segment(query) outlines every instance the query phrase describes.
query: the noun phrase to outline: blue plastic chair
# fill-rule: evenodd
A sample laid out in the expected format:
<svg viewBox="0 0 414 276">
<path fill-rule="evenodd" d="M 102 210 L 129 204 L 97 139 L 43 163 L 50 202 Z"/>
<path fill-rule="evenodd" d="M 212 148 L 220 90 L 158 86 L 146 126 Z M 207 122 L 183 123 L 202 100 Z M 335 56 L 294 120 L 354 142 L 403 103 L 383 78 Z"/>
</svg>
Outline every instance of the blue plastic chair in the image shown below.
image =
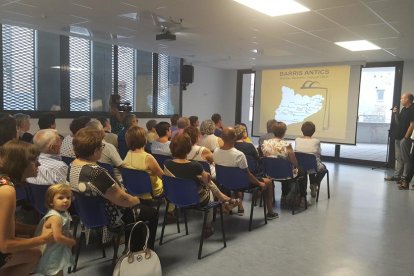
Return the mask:
<svg viewBox="0 0 414 276">
<path fill-rule="evenodd" d="M 154 158 L 155 158 L 159 165 L 162 170 L 164 167 L 164 162 L 167 160 L 172 159 L 172 156 L 157 154 L 152 154 Z"/>
<path fill-rule="evenodd" d="M 255 204 L 259 189 L 259 187 L 251 185 L 248 178 L 248 174 L 247 170 L 244 170 L 237 167 L 229 167 L 215 164 L 216 172 L 216 179 L 219 184 L 226 189 L 231 191 L 252 193 L 252 200 L 250 213 L 249 226 L 248 230 L 251 231 L 252 227 L 253 212 Z M 264 214 L 265 224 L 267 224 L 266 204 L 264 204 Z M 263 192 L 261 196 L 263 199 Z"/>
<path fill-rule="evenodd" d="M 16 201 L 22 200 L 28 198 L 27 193 L 25 187 L 23 187 L 19 185 L 15 185 L 16 197 Z"/>
<path fill-rule="evenodd" d="M 61 156 L 63 162 L 67 164 L 68 166 L 70 165 L 72 161 L 74 161 L 75 158 L 66 156 Z"/>
<path fill-rule="evenodd" d="M 185 210 L 188 209 L 195 209 L 204 213 L 204 217 L 198 252 L 198 259 L 201 259 L 205 228 L 207 220 L 207 216 L 210 209 L 220 208 L 221 225 L 222 235 L 224 247 L 226 247 L 226 242 L 223 219 L 222 203 L 218 202 L 210 202 L 205 206 L 199 206 L 198 184 L 194 180 L 172 177 L 164 175 L 162 179 L 163 183 L 164 191 L 167 202 L 166 210 L 168 209 L 170 203 L 174 204 L 178 208 L 182 209 L 184 213 L 186 235 L 188 235 L 188 231 L 187 218 Z M 167 216 L 167 211 L 166 211 L 164 217 L 161 233 L 160 241 L 160 245 L 162 244 Z M 178 216 L 177 218 L 177 224 L 178 222 Z"/>
<path fill-rule="evenodd" d="M 43 217 L 47 212 L 48 210 L 45 204 L 45 197 L 47 190 L 50 186 L 51 185 L 40 185 L 29 183 L 28 184 L 29 196 L 29 200 L 38 213 L 42 215 Z"/>
<path fill-rule="evenodd" d="M 127 191 L 133 195 L 151 194 L 152 198 L 157 201 L 157 212 L 158 212 L 164 197 L 163 195 L 157 197 L 153 195 L 152 187 L 150 178 L 149 174 L 145 171 L 134 169 L 124 168 L 120 169 L 122 175 L 123 181 L 124 186 L 126 187 Z"/>
<path fill-rule="evenodd" d="M 111 164 L 105 163 L 97 162 L 98 165 L 103 168 L 107 170 L 110 175 L 114 178 L 114 168 Z"/>
<path fill-rule="evenodd" d="M 317 163 L 316 156 L 313 154 L 299 152 L 295 152 L 295 155 L 298 162 L 298 165 L 302 167 L 306 170 L 308 174 L 313 174 L 317 172 Z M 327 179 L 328 199 L 330 199 L 330 194 L 329 175 L 329 171 L 330 170 L 326 169 L 324 171 L 325 175 L 326 173 Z M 319 196 L 320 187 L 320 183 L 318 183 L 317 193 L 316 202 L 318 202 Z"/>
<path fill-rule="evenodd" d="M 279 182 L 292 180 L 292 182 L 294 178 L 293 173 L 293 168 L 291 163 L 289 160 L 281 158 L 265 157 L 263 159 L 262 157 L 263 165 L 263 169 L 266 176 L 274 180 Z M 295 212 L 295 203 L 293 199 L 292 204 L 292 213 L 294 216 Z M 307 209 L 307 205 L 306 196 L 305 197 L 305 209 Z"/>
<path fill-rule="evenodd" d="M 101 230 L 105 225 L 106 227 L 109 223 L 105 210 L 104 203 L 102 198 L 95 196 L 87 196 L 81 193 L 74 191 L 74 196 L 75 198 L 74 203 L 76 211 L 78 215 L 84 226 L 94 231 Z M 113 265 L 116 262 L 120 239 L 124 229 L 122 226 L 114 228 L 112 227 L 107 229 L 115 234 L 112 239 L 114 250 L 112 261 Z M 85 231 L 83 230 L 77 242 L 77 247 L 74 268 L 73 266 L 72 272 L 76 272 L 80 251 L 81 251 L 82 243 L 86 238 Z M 104 259 L 106 256 L 105 249 L 102 243 L 102 234 L 99 239 L 102 247 L 103 257 Z"/>
<path fill-rule="evenodd" d="M 203 170 L 211 174 L 210 165 L 207 161 L 196 161 L 201 164 L 203 168 Z"/>
</svg>

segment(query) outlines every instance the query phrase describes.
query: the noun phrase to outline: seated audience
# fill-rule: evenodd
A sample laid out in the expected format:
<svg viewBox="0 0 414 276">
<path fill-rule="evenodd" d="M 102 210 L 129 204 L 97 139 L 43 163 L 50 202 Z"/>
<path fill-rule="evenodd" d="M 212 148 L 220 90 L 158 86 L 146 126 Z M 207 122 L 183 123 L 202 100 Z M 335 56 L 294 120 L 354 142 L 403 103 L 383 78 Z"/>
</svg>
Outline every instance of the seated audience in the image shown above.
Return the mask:
<svg viewBox="0 0 414 276">
<path fill-rule="evenodd" d="M 274 126 L 277 121 L 274 119 L 270 119 L 272 120 L 268 120 L 266 125 L 267 129 L 267 133 L 261 136 L 258 141 L 258 152 L 260 156 L 263 156 L 262 150 L 261 149 L 264 141 L 271 139 L 275 137 L 273 131 Z"/>
<path fill-rule="evenodd" d="M 126 114 L 124 120 L 124 127 L 118 134 L 118 147 L 121 158 L 125 158 L 126 155 L 128 150 L 125 139 L 125 135 L 128 129 L 132 126 L 138 126 L 138 120 L 135 115 L 136 114 Z"/>
<path fill-rule="evenodd" d="M 75 153 L 73 149 L 73 138 L 77 131 L 85 126 L 91 119 L 90 117 L 84 116 L 80 116 L 80 117 L 73 119 L 69 127 L 69 128 L 72 133 L 73 134 L 68 135 L 63 139 L 60 151 L 60 155 L 63 156 L 68 157 L 75 158 Z"/>
<path fill-rule="evenodd" d="M 17 231 L 15 222 L 16 202 L 16 194 L 15 185 L 23 185 L 25 179 L 29 177 L 36 177 L 38 164 L 37 159 L 39 153 L 34 145 L 21 141 L 10 141 L 2 146 L 0 156 L 2 161 L 0 167 L 0 223 L 0 275 L 28 275 L 33 272 L 42 254 L 38 247 L 45 244 L 53 242 L 53 236 L 52 231 L 46 232 L 39 236 L 27 239 L 16 237 Z"/>
<path fill-rule="evenodd" d="M 244 123 L 240 123 L 240 125 L 244 126 L 245 130 L 244 136 L 243 137 L 243 141 L 250 143 L 254 143 L 253 142 L 249 136 L 247 125 Z"/>
<path fill-rule="evenodd" d="M 30 116 L 22 113 L 18 113 L 13 115 L 16 120 L 17 128 L 19 139 L 20 140 L 27 142 L 32 143 L 33 135 L 27 131 L 31 130 L 30 129 Z"/>
<path fill-rule="evenodd" d="M 176 130 L 177 129 L 178 129 L 177 123 L 179 118 L 181 117 L 177 114 L 173 114 L 170 119 L 171 123 L 170 130 L 172 132 Z"/>
<path fill-rule="evenodd" d="M 223 129 L 221 115 L 217 113 L 215 113 L 211 116 L 211 120 L 214 122 L 215 126 L 214 135 L 218 137 L 221 137 L 221 134 Z"/>
<path fill-rule="evenodd" d="M 62 142 L 59 135 L 57 131 L 53 129 L 44 129 L 38 131 L 35 135 L 33 139 L 33 143 L 40 151 L 39 159 L 40 167 L 38 168 L 38 172 L 37 177 L 28 178 L 26 181 L 33 184 L 45 185 L 49 185 L 59 183 L 66 183 L 68 167 L 61 159 L 60 150 Z"/>
<path fill-rule="evenodd" d="M 146 125 L 147 131 L 146 137 L 147 141 L 147 144 L 152 144 L 153 141 L 158 138 L 158 136 L 156 132 L 155 126 L 157 125 L 157 121 L 153 119 L 148 121 L 147 121 Z"/>
<path fill-rule="evenodd" d="M 317 173 L 313 174 L 309 174 L 311 194 L 312 197 L 316 197 L 316 189 L 326 173 L 326 166 L 322 163 L 320 158 L 321 152 L 320 142 L 317 138 L 312 138 L 312 136 L 315 132 L 315 126 L 313 122 L 307 121 L 302 124 L 301 130 L 303 134 L 303 137 L 299 137 L 295 139 L 295 150 L 299 152 L 310 153 L 316 155 L 317 165 Z"/>
<path fill-rule="evenodd" d="M 2 115 L 0 118 L 0 146 L 11 140 L 15 140 L 18 139 L 17 127 L 15 118 L 6 113 L 2 113 Z"/>
<path fill-rule="evenodd" d="M 190 127 L 191 126 L 198 128 L 200 123 L 199 124 L 199 120 L 198 116 L 190 116 L 189 119 L 190 123 Z"/>
<path fill-rule="evenodd" d="M 149 248 L 154 249 L 154 244 L 158 218 L 156 210 L 150 207 L 140 204 L 139 198 L 128 194 L 123 187 L 117 181 L 113 179 L 105 169 L 95 164 L 101 157 L 103 146 L 102 141 L 104 136 L 103 132 L 93 128 L 83 128 L 76 133 L 73 140 L 74 149 L 76 157 L 69 168 L 69 181 L 73 191 L 81 193 L 87 196 L 95 196 L 103 198 L 105 202 L 105 208 L 109 221 L 109 227 L 115 227 L 124 224 L 129 224 L 138 221 L 146 221 L 150 230 L 148 244 Z M 141 250 L 145 242 L 146 231 L 135 231 L 132 239 L 131 250 L 136 251 Z M 125 234 L 125 240 L 129 239 L 130 230 L 126 229 Z"/>
<path fill-rule="evenodd" d="M 176 135 L 172 140 L 170 146 L 172 154 L 175 158 L 172 160 L 168 160 L 164 163 L 166 175 L 193 180 L 199 183 L 198 193 L 200 198 L 200 205 L 204 206 L 210 202 L 214 201 L 214 196 L 217 197 L 220 202 L 227 203 L 223 206 L 229 211 L 234 207 L 234 204 L 238 204 L 238 200 L 232 199 L 222 193 L 211 180 L 211 175 L 204 171 L 201 165 L 197 161 L 187 160 L 187 156 L 192 147 L 190 138 L 186 133 Z M 213 212 L 209 212 L 207 220 L 207 225 L 205 231 L 207 237 L 213 234 L 212 222 L 213 216 Z"/>
<path fill-rule="evenodd" d="M 98 161 L 98 162 L 112 165 L 114 168 L 114 175 L 116 180 L 120 182 L 122 182 L 122 177 L 119 168 L 123 166 L 123 161 L 120 156 L 120 155 L 115 147 L 111 144 L 104 140 L 102 141 L 103 147 L 101 157 Z M 90 120 L 85 126 L 86 127 L 90 127 L 105 133 L 102 125 L 98 120 L 94 119 Z"/>
<path fill-rule="evenodd" d="M 252 143 L 246 141 L 247 134 L 247 130 L 245 126 L 241 124 L 237 124 L 234 128 L 236 135 L 236 141 L 234 147 L 238 150 L 242 152 L 247 156 L 251 156 L 254 160 L 258 160 L 259 158 L 258 152 Z"/>
<path fill-rule="evenodd" d="M 158 163 L 152 155 L 144 151 L 144 147 L 146 143 L 146 134 L 144 129 L 137 126 L 133 126 L 127 131 L 126 136 L 126 142 L 129 150 L 124 160 L 125 167 L 146 171 L 150 176 L 152 191 L 154 196 L 158 196 L 162 195 L 163 191 L 162 181 L 161 179 L 163 174 L 164 174 Z M 147 199 L 152 199 L 151 195 L 140 195 L 140 198 Z"/>
<path fill-rule="evenodd" d="M 211 120 L 206 120 L 201 123 L 200 127 L 200 131 L 202 136 L 199 145 L 208 148 L 212 153 L 217 148 L 222 146 L 223 145 L 223 141 L 221 138 L 214 135 L 215 127 L 215 123 Z"/>
<path fill-rule="evenodd" d="M 55 120 L 56 118 L 54 114 L 52 113 L 44 113 L 40 115 L 38 119 L 38 123 L 39 129 L 56 129 L 56 124 Z"/>
<path fill-rule="evenodd" d="M 178 134 L 182 133 L 185 128 L 189 126 L 190 126 L 190 122 L 188 118 L 186 117 L 181 117 L 177 122 L 177 126 L 178 128 L 174 131 L 171 132 L 171 139 L 172 139 Z"/>
<path fill-rule="evenodd" d="M 216 164 L 229 167 L 237 167 L 244 170 L 247 170 L 248 175 L 251 185 L 258 186 L 260 187 L 263 193 L 264 197 L 264 204 L 266 204 L 267 210 L 267 219 L 274 219 L 278 217 L 277 213 L 273 211 L 273 184 L 271 180 L 267 178 L 258 179 L 248 170 L 248 166 L 247 161 L 245 155 L 241 151 L 237 150 L 234 146 L 236 139 L 236 134 L 234 128 L 224 128 L 223 130 L 222 137 L 224 142 L 223 146 L 215 150 L 213 154 L 214 160 Z M 240 201 L 239 208 L 239 212 L 242 213 L 243 207 Z"/>
<path fill-rule="evenodd" d="M 124 127 L 123 124 L 125 117 L 128 112 L 123 112 L 119 110 L 119 107 L 121 98 L 119 94 L 111 94 L 110 99 L 109 97 L 110 117 L 111 132 L 117 135 L 122 129 Z"/>
<path fill-rule="evenodd" d="M 283 138 L 286 132 L 287 128 L 286 124 L 282 122 L 276 122 L 274 126 L 273 131 L 275 138 L 269 139 L 264 141 L 262 147 L 263 156 L 268 157 L 281 158 L 289 160 L 292 165 L 294 181 L 299 181 L 300 189 L 301 196 L 306 197 L 306 192 L 307 180 L 306 173 L 303 168 L 299 167 L 294 153 L 291 144 L 284 140 Z M 287 196 L 290 191 L 290 185 L 291 181 L 282 181 L 282 192 L 281 203 L 286 205 Z M 301 206 L 304 206 L 305 204 L 304 198 L 302 198 Z"/>
<path fill-rule="evenodd" d="M 171 133 L 170 128 L 170 124 L 167 122 L 159 122 L 155 127 L 157 134 L 159 137 L 153 141 L 152 145 L 151 146 L 151 153 L 153 154 L 157 154 L 171 156 L 170 146 L 170 142 L 169 140 Z"/>
<path fill-rule="evenodd" d="M 188 134 L 190 138 L 192 146 L 191 151 L 188 153 L 187 158 L 189 160 L 201 161 L 205 161 L 209 163 L 210 165 L 210 172 L 213 179 L 217 178 L 216 177 L 214 162 L 212 153 L 208 148 L 201 146 L 198 145 L 199 139 L 201 134 L 199 129 L 197 127 L 191 126 L 184 129 L 184 133 Z"/>
<path fill-rule="evenodd" d="M 101 116 L 99 117 L 97 117 L 97 119 L 102 125 L 105 132 L 105 135 L 104 140 L 108 143 L 112 144 L 116 148 L 118 148 L 118 140 L 117 142 L 118 137 L 117 134 L 111 132 L 111 125 L 109 120 L 107 117 Z"/>
</svg>

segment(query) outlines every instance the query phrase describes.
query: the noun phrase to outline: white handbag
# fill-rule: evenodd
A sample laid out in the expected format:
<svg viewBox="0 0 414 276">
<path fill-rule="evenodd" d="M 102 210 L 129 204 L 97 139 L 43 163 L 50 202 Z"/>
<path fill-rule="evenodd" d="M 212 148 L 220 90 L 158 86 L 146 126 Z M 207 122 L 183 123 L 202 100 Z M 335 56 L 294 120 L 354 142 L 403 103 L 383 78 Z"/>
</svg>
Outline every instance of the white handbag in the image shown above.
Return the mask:
<svg viewBox="0 0 414 276">
<path fill-rule="evenodd" d="M 113 276 L 128 276 L 132 275 L 137 276 L 162 276 L 162 271 L 161 266 L 159 258 L 156 253 L 147 247 L 148 240 L 149 236 L 149 230 L 147 225 L 141 221 L 137 221 L 132 228 L 128 243 L 128 252 L 120 257 L 114 269 Z M 142 251 L 135 252 L 131 252 L 130 248 L 131 238 L 133 234 L 135 227 L 139 224 L 145 225 L 147 231 L 145 243 L 144 247 Z"/>
</svg>

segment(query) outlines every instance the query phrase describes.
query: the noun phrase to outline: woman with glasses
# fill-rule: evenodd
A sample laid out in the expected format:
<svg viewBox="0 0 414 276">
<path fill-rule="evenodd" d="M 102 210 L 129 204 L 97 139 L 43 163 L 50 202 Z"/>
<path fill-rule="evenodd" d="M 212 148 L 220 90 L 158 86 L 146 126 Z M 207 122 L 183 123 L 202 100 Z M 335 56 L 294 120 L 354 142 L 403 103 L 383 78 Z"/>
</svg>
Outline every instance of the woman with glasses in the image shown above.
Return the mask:
<svg viewBox="0 0 414 276">
<path fill-rule="evenodd" d="M 102 153 L 104 133 L 96 128 L 87 127 L 79 130 L 75 135 L 73 141 L 74 150 L 76 158 L 71 164 L 69 170 L 69 180 L 72 190 L 87 196 L 95 196 L 103 198 L 105 203 L 105 210 L 107 214 L 109 222 L 109 227 L 115 227 L 124 224 L 126 225 L 138 221 L 146 221 L 150 230 L 148 244 L 149 248 L 154 249 L 154 244 L 158 218 L 158 215 L 155 209 L 147 206 L 141 205 L 139 198 L 131 195 L 126 192 L 123 186 L 110 176 L 107 170 L 97 165 Z M 141 250 L 145 242 L 145 234 L 141 231 L 135 231 L 132 239 L 131 250 L 136 251 Z M 125 230 L 125 239 L 129 240 L 129 230 Z"/>
<path fill-rule="evenodd" d="M 25 239 L 16 237 L 15 213 L 16 209 L 16 185 L 22 185 L 27 177 L 36 177 L 39 164 L 37 160 L 39 152 L 34 145 L 21 141 L 12 140 L 4 144 L 0 149 L 0 247 L 0 275 L 29 275 L 35 268 L 41 256 L 41 252 L 38 247 L 39 246 L 53 241 L 52 231 L 43 233 L 42 235 L 33 238 Z"/>
</svg>

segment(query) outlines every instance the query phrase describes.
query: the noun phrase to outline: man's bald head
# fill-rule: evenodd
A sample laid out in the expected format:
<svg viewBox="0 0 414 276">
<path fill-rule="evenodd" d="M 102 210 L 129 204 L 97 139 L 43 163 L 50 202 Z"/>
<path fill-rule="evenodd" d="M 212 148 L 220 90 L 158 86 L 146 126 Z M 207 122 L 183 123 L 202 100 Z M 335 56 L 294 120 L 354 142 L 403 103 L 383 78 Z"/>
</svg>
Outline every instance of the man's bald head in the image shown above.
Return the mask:
<svg viewBox="0 0 414 276">
<path fill-rule="evenodd" d="M 235 128 L 227 127 L 225 129 L 224 127 L 221 137 L 222 139 L 226 145 L 234 145 L 234 144 L 236 140 L 236 133 L 234 129 Z"/>
</svg>

